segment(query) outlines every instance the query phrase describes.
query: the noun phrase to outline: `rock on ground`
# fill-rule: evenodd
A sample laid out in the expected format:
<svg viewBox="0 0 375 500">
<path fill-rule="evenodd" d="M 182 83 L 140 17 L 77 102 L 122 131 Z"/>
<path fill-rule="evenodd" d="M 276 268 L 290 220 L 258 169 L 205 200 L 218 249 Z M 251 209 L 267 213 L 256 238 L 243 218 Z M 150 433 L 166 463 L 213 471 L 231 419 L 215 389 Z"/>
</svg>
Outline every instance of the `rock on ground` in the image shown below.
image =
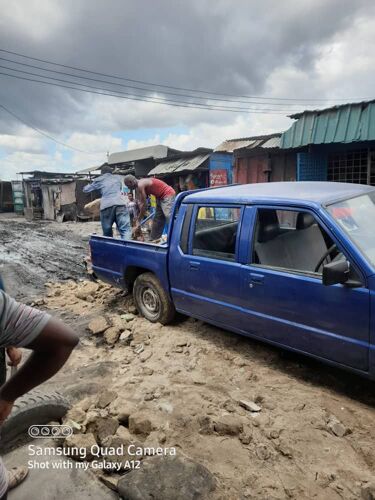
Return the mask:
<svg viewBox="0 0 375 500">
<path fill-rule="evenodd" d="M 328 429 L 336 436 L 339 437 L 343 437 L 348 434 L 350 434 L 351 430 L 344 426 L 336 417 L 332 416 L 331 416 L 327 424 Z"/>
<path fill-rule="evenodd" d="M 121 331 L 118 327 L 114 326 L 113 326 L 109 328 L 104 332 L 104 339 L 108 345 L 114 345 L 120 337 Z"/>
<path fill-rule="evenodd" d="M 92 334 L 96 335 L 97 334 L 103 333 L 110 325 L 108 323 L 107 319 L 103 316 L 99 316 L 90 321 L 91 322 L 87 325 Z"/>
<path fill-rule="evenodd" d="M 207 499 L 215 489 L 216 485 L 215 479 L 208 469 L 188 458 L 181 456 L 177 457 L 163 456 L 156 456 L 147 459 L 143 464 L 141 468 L 137 469 L 126 475 L 118 482 L 118 491 L 120 495 L 128 500 L 139 500 L 143 499 L 164 500 L 192 500 Z"/>
<path fill-rule="evenodd" d="M 239 403 L 240 406 L 251 412 L 260 412 L 262 408 L 256 403 L 252 401 L 242 400 L 240 400 Z"/>
<path fill-rule="evenodd" d="M 109 407 L 109 410 L 112 415 L 116 416 L 117 420 L 122 424 L 127 426 L 129 422 L 129 415 L 136 413 L 136 404 L 127 400 L 122 399 L 118 398 L 112 402 Z"/>
<path fill-rule="evenodd" d="M 101 443 L 108 436 L 115 434 L 119 426 L 119 422 L 115 418 L 107 417 L 97 417 L 94 421 L 89 423 L 85 428 L 90 432 L 92 432 L 98 442 Z"/>
<path fill-rule="evenodd" d="M 84 434 L 74 434 L 65 440 L 65 446 L 73 453 L 69 456 L 75 460 L 91 460 L 94 458 L 91 453 L 92 447 L 97 444 L 95 438 L 94 434 L 90 433 Z M 77 450 L 79 450 L 79 454 L 74 453 Z"/>
<path fill-rule="evenodd" d="M 218 418 L 215 423 L 214 426 L 215 431 L 220 435 L 237 435 L 241 433 L 243 429 L 243 424 L 241 420 L 237 417 L 230 415 L 225 415 Z"/>
<path fill-rule="evenodd" d="M 77 290 L 76 289 L 75 295 L 76 297 L 82 300 L 87 300 L 87 298 L 92 297 L 97 292 L 99 288 L 99 284 L 93 282 L 87 281 L 85 281 L 81 287 Z"/>
<path fill-rule="evenodd" d="M 141 447 L 140 443 L 136 442 L 131 436 L 127 437 L 122 437 L 117 434 L 116 435 L 107 437 L 102 441 L 102 445 L 105 452 L 102 457 L 108 461 L 108 462 L 121 465 L 122 470 L 130 466 L 126 463 L 135 460 L 135 457 L 138 461 L 141 457 L 129 454 L 129 446 L 133 445 L 136 447 Z"/>
<path fill-rule="evenodd" d="M 156 427 L 152 419 L 152 416 L 146 413 L 147 412 L 140 411 L 129 416 L 129 429 L 132 434 L 136 434 L 146 436 Z"/>
<path fill-rule="evenodd" d="M 96 406 L 99 408 L 103 409 L 107 407 L 111 403 L 116 400 L 118 395 L 115 391 L 106 390 L 102 392 L 101 392 L 98 397 L 96 402 Z"/>
</svg>

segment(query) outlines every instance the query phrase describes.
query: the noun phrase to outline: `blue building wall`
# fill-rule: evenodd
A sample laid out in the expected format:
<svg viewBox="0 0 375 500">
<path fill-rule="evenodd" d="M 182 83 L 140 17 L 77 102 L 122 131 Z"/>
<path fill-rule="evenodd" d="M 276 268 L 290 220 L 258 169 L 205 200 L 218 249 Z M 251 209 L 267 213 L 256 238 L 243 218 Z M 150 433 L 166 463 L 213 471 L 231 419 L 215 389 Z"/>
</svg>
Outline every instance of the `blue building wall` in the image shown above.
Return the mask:
<svg viewBox="0 0 375 500">
<path fill-rule="evenodd" d="M 327 181 L 328 165 L 328 157 L 326 153 L 316 153 L 318 152 L 310 153 L 306 152 L 302 152 L 297 154 L 297 181 Z"/>
<path fill-rule="evenodd" d="M 233 181 L 233 153 L 214 153 L 210 156 L 209 163 L 209 170 L 222 169 L 227 170 L 227 181 L 230 185 Z"/>
</svg>

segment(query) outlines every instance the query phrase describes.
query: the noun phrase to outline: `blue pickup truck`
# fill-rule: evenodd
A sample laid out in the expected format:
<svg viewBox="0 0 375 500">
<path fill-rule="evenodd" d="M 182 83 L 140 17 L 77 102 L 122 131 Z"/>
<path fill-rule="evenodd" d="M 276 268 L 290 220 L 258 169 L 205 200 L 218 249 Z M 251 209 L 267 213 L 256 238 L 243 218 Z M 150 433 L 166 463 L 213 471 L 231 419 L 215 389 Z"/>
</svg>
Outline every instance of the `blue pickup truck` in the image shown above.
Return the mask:
<svg viewBox="0 0 375 500">
<path fill-rule="evenodd" d="M 229 330 L 312 356 L 375 379 L 375 188 L 363 185 L 321 182 L 287 182 L 230 186 L 182 193 L 177 197 L 168 235 L 168 243 L 164 245 L 123 240 L 93 235 L 90 241 L 93 270 L 98 278 L 114 285 L 132 290 L 139 313 L 152 322 L 166 324 L 171 321 L 177 311 Z"/>
</svg>

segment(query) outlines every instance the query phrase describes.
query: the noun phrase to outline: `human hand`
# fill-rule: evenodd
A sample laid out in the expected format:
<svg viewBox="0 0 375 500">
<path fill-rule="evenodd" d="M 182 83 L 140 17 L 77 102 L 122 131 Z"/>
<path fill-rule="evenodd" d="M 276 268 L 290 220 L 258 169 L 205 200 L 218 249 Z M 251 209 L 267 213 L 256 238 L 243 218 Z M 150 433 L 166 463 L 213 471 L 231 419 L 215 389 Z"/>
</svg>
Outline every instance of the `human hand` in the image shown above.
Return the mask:
<svg viewBox="0 0 375 500">
<path fill-rule="evenodd" d="M 14 366 L 14 367 L 18 366 L 22 359 L 22 353 L 21 349 L 14 347 L 8 347 L 6 350 L 9 358 L 8 365 L 10 366 Z"/>
<path fill-rule="evenodd" d="M 14 401 L 7 401 L 3 399 L 0 398 L 0 426 L 2 425 L 7 418 L 11 412 L 12 408 L 14 404 Z"/>
<path fill-rule="evenodd" d="M 137 224 L 133 227 L 132 232 L 133 237 L 138 234 L 139 234 L 141 226 L 139 225 L 141 224 Z"/>
</svg>

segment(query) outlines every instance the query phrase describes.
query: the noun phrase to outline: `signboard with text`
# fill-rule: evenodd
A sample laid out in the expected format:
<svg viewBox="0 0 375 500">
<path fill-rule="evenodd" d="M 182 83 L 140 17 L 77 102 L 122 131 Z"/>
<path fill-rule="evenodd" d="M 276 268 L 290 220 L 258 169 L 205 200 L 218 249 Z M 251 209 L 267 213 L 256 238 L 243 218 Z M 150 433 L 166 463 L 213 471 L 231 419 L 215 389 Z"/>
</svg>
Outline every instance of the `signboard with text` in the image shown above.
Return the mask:
<svg viewBox="0 0 375 500">
<path fill-rule="evenodd" d="M 210 170 L 210 187 L 214 187 L 227 185 L 228 176 L 227 175 L 227 170 L 225 169 L 212 169 L 214 170 Z"/>
</svg>

